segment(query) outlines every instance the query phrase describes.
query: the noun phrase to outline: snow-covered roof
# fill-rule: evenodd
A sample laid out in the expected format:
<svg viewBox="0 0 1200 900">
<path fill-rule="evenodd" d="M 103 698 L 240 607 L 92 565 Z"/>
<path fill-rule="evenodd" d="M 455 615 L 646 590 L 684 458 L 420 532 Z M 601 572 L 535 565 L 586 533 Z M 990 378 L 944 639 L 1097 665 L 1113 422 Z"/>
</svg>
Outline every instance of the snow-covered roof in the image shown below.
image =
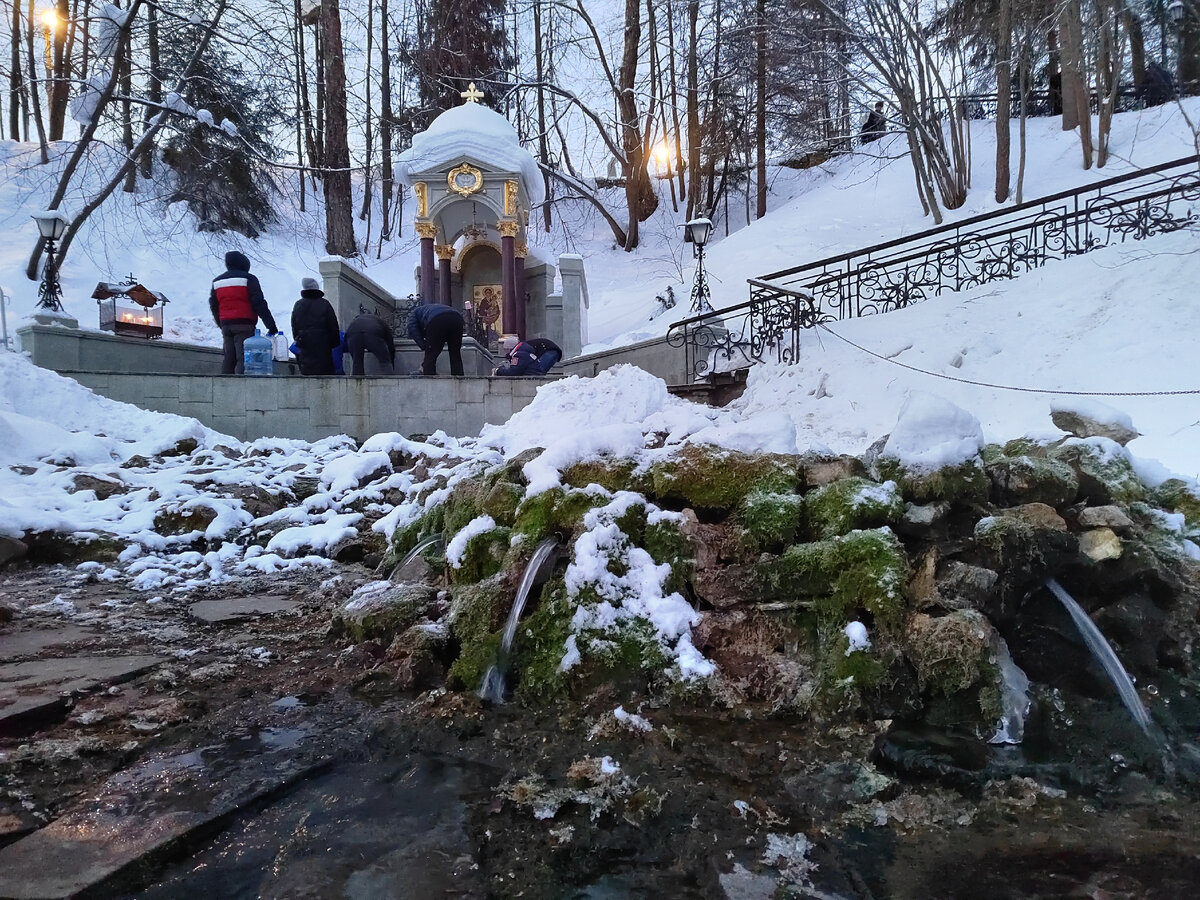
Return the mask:
<svg viewBox="0 0 1200 900">
<path fill-rule="evenodd" d="M 425 131 L 414 136 L 412 146 L 399 155 L 397 169 L 402 181 L 409 187 L 430 171 L 445 168 L 457 163 L 464 156 L 469 156 L 495 170 L 520 173 L 532 206 L 544 201 L 543 179 L 534 157 L 522 147 L 516 131 L 504 116 L 481 104 L 465 103 L 441 113 Z"/>
</svg>

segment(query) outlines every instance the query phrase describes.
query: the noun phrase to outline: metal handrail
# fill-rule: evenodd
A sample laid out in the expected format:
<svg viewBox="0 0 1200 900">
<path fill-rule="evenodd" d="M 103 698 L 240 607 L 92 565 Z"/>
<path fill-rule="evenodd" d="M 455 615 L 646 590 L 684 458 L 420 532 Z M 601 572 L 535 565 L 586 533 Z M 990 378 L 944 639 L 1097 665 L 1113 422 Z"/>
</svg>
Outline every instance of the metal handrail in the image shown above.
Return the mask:
<svg viewBox="0 0 1200 900">
<path fill-rule="evenodd" d="M 1191 206 L 1200 199 L 1200 156 L 1189 156 L 881 243 L 747 280 L 750 300 L 679 321 L 668 330 L 667 341 L 673 346 L 686 348 L 688 372 L 693 379 L 759 362 L 771 355 L 782 361 L 794 360 L 799 352 L 799 330 L 841 319 L 888 312 L 937 295 L 1019 275 L 1053 260 L 1084 253 L 1118 240 L 1135 239 L 1194 226 L 1200 218 Z"/>
</svg>

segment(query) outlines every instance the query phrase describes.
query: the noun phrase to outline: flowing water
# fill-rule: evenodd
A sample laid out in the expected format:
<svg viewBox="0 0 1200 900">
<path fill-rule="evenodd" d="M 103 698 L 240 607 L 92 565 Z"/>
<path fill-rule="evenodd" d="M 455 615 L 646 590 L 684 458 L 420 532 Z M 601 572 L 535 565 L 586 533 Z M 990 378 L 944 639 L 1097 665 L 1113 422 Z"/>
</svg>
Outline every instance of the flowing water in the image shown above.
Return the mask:
<svg viewBox="0 0 1200 900">
<path fill-rule="evenodd" d="M 495 663 L 488 668 L 482 680 L 478 694 L 483 699 L 498 703 L 503 701 L 505 690 L 505 678 L 511 654 L 511 650 L 519 619 L 535 582 L 545 563 L 558 546 L 558 539 L 551 537 L 544 540 L 538 545 L 525 569 L 514 600 L 503 634 Z"/>
<path fill-rule="evenodd" d="M 1112 648 L 1093 621 L 1064 588 L 1053 577 L 1044 582 L 1047 587 L 1065 607 L 1081 634 L 1085 643 L 1113 683 L 1121 700 L 1138 726 L 1151 738 L 1155 738 L 1152 719 L 1137 692 L 1135 685 Z"/>
<path fill-rule="evenodd" d="M 1031 705 L 1029 689 L 1030 683 L 1026 673 L 1012 660 L 1008 645 L 998 636 L 992 649 L 1001 677 L 1001 687 L 1003 711 L 995 733 L 988 742 L 992 744 L 1019 744 L 1023 740 L 1025 721 Z"/>
<path fill-rule="evenodd" d="M 430 546 L 441 541 L 442 537 L 441 533 L 435 533 L 419 540 L 415 546 L 410 550 L 392 572 L 393 577 L 400 572 L 424 550 Z"/>
</svg>

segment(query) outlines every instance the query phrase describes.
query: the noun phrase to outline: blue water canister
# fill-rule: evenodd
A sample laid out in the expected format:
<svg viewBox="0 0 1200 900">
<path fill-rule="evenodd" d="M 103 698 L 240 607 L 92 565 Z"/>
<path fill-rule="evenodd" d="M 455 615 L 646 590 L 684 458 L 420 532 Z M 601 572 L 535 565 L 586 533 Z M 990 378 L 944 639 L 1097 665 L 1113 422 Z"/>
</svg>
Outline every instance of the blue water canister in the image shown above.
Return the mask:
<svg viewBox="0 0 1200 900">
<path fill-rule="evenodd" d="M 246 339 L 244 343 L 244 375 L 267 376 L 273 375 L 273 342 L 268 338 L 260 335 L 256 328 L 254 336 Z"/>
</svg>

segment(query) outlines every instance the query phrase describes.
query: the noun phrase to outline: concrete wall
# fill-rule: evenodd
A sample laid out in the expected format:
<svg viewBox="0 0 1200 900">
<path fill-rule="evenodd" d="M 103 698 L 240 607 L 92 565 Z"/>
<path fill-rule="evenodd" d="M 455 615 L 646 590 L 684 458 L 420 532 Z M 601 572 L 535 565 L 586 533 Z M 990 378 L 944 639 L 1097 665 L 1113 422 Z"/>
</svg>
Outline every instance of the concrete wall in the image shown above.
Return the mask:
<svg viewBox="0 0 1200 900">
<path fill-rule="evenodd" d="M 630 364 L 641 368 L 661 378 L 669 385 L 681 385 L 689 382 L 684 347 L 671 347 L 663 337 L 615 349 L 568 359 L 561 367 L 563 374 L 590 377 L 602 370 L 620 364 Z"/>
<path fill-rule="evenodd" d="M 389 316 L 395 305 L 395 296 L 364 274 L 339 257 L 325 257 L 318 262 L 324 293 L 336 312 L 340 326 L 344 330 L 351 320 L 359 314 L 361 305 L 369 312 L 375 312 L 378 308 L 385 317 Z M 290 308 L 286 319 L 290 324 Z"/>
<path fill-rule="evenodd" d="M 210 427 L 245 441 L 267 436 L 313 440 L 336 434 L 348 434 L 360 440 L 377 433 L 396 431 L 406 435 L 428 435 L 439 429 L 456 436 L 475 436 L 485 424 L 499 424 L 530 403 L 545 378 L 417 378 L 267 377 L 127 374 L 65 371 L 61 372 L 102 395 L 150 410 L 193 417 Z"/>
</svg>

